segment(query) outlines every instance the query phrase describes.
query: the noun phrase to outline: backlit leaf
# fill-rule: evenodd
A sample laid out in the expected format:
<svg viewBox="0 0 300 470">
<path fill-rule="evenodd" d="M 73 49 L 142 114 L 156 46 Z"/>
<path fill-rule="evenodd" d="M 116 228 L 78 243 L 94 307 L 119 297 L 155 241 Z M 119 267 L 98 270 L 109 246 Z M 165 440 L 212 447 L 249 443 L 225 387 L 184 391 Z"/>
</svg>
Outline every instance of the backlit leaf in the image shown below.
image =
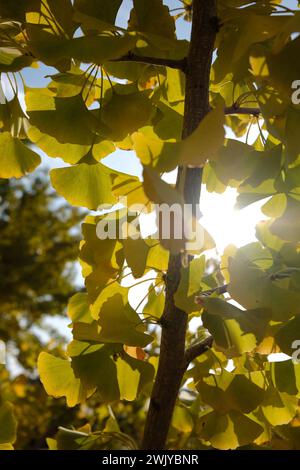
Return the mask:
<svg viewBox="0 0 300 470">
<path fill-rule="evenodd" d="M 40 164 L 41 160 L 39 156 L 33 151 L 22 143 L 19 139 L 12 137 L 9 132 L 4 132 L 0 134 L 0 177 L 3 178 L 13 178 L 11 177 L 19 178 L 31 172 Z"/>
<path fill-rule="evenodd" d="M 53 169 L 51 172 L 51 182 L 53 186 L 71 205 L 86 207 L 90 209 L 95 210 L 102 204 L 114 203 L 114 199 L 111 193 L 111 178 L 108 169 L 101 164 L 90 165 L 83 163 L 72 167 Z"/>
</svg>

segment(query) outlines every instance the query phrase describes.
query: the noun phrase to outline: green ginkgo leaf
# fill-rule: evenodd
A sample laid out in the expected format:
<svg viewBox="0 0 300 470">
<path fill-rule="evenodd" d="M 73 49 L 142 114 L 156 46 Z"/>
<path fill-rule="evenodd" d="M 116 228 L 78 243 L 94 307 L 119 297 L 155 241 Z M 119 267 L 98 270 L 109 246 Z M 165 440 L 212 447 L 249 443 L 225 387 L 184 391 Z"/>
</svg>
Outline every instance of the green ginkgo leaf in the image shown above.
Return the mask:
<svg viewBox="0 0 300 470">
<path fill-rule="evenodd" d="M 93 319 L 89 308 L 88 297 L 87 293 L 78 293 L 70 298 L 68 305 L 67 314 L 73 323 L 77 322 L 92 323 Z"/>
<path fill-rule="evenodd" d="M 74 144 L 84 146 L 93 144 L 96 137 L 95 133 L 97 126 L 97 121 L 92 112 L 87 109 L 85 104 L 81 95 L 61 98 L 62 97 L 55 97 L 49 90 L 41 92 L 37 89 L 29 89 L 26 94 L 26 105 L 31 125 L 37 127 L 41 133 L 51 136 L 61 144 Z"/>
<path fill-rule="evenodd" d="M 215 298 L 204 298 L 203 303 L 205 310 L 202 316 L 203 324 L 213 336 L 217 346 L 223 350 L 229 353 L 241 354 L 252 351 L 263 339 L 272 314 L 269 310 L 260 308 L 251 310 L 244 311 L 229 303 L 223 300 Z"/>
<path fill-rule="evenodd" d="M 152 0 L 151 4 L 146 2 L 141 2 L 138 0 L 133 0 L 134 8 L 131 13 L 130 24 L 131 28 L 141 32 L 151 33 L 170 39 L 175 39 L 175 23 L 169 12 L 169 8 L 163 4 L 163 0 Z M 152 21 L 154 17 L 157 21 Z"/>
<path fill-rule="evenodd" d="M 214 242 L 209 234 L 199 223 L 196 217 L 192 213 L 189 205 L 185 205 L 183 197 L 179 190 L 170 185 L 160 178 L 158 173 L 149 166 L 145 166 L 143 173 L 144 182 L 143 185 L 145 193 L 155 204 L 158 230 L 155 236 L 159 239 L 162 246 L 174 254 L 184 250 L 190 253 L 197 254 L 214 247 Z"/>
<path fill-rule="evenodd" d="M 59 358 L 47 353 L 43 352 L 39 355 L 38 364 L 38 369 L 41 380 L 47 393 L 57 398 L 60 397 L 66 397 L 67 405 L 71 407 L 75 406 L 79 403 L 83 403 L 86 399 L 93 391 L 91 386 L 89 390 L 84 388 L 79 379 L 74 376 L 70 361 Z"/>
<path fill-rule="evenodd" d="M 23 55 L 22 53 L 14 49 L 8 48 L 0 48 L 0 71 L 5 73 L 10 72 L 15 72 L 19 71 L 24 68 L 30 66 L 33 61 L 31 57 Z"/>
<path fill-rule="evenodd" d="M 291 356 L 295 351 L 296 347 L 295 346 L 295 342 L 299 340 L 300 322 L 300 315 L 298 315 L 286 323 L 280 328 L 275 336 L 276 342 L 279 346 L 282 352 L 286 354 Z"/>
<path fill-rule="evenodd" d="M 149 289 L 149 293 L 147 302 L 143 309 L 143 314 L 150 315 L 154 317 L 159 319 L 162 315 L 165 303 L 165 295 L 162 289 L 158 292 L 152 287 L 154 286 L 150 286 Z"/>
<path fill-rule="evenodd" d="M 213 447 L 222 450 L 235 449 L 238 447 L 246 445 L 251 443 L 263 432 L 263 428 L 256 422 L 243 414 L 236 411 L 232 411 L 225 415 L 214 412 L 207 414 L 201 422 L 202 426 L 202 432 L 201 434 L 203 438 L 211 443 Z"/>
<path fill-rule="evenodd" d="M 111 190 L 111 179 L 109 170 L 101 164 L 90 165 L 83 163 L 70 167 L 54 169 L 51 172 L 51 182 L 54 188 L 72 205 L 86 207 L 92 210 L 96 210 L 102 204 L 114 204 L 114 199 Z"/>
<path fill-rule="evenodd" d="M 275 362 L 271 364 L 271 373 L 274 386 L 281 393 L 287 394 L 291 396 L 300 398 L 300 368 L 299 355 L 295 360 L 287 360 Z"/>
<path fill-rule="evenodd" d="M 123 346 L 118 344 L 94 345 L 77 341 L 73 341 L 68 348 L 68 352 L 72 359 L 72 366 L 77 377 L 79 377 L 86 387 L 97 387 L 98 392 L 102 400 L 106 402 L 110 402 L 121 399 L 130 400 L 134 400 L 139 393 L 153 380 L 154 370 L 153 366 L 146 362 L 135 359 L 127 355 L 124 351 Z"/>
<path fill-rule="evenodd" d="M 194 424 L 193 419 L 191 414 L 187 408 L 182 406 L 176 406 L 174 410 L 174 412 L 172 420 L 172 426 L 181 433 L 189 433 L 193 430 Z"/>
<path fill-rule="evenodd" d="M 125 94 L 119 94 L 114 92 L 110 100 L 105 105 L 102 110 L 101 116 L 104 123 L 111 131 L 111 136 L 112 140 L 119 141 L 123 140 L 128 135 L 146 125 L 151 117 L 153 104 L 148 97 L 148 92 L 140 92 Z"/>
<path fill-rule="evenodd" d="M 255 243 L 253 243 L 239 249 L 234 256 L 229 259 L 229 271 L 230 277 L 229 292 L 233 299 L 248 309 L 265 308 L 272 311 L 272 319 L 279 321 L 287 321 L 294 315 L 298 313 L 298 304 L 300 300 L 300 294 L 299 289 L 288 278 L 283 280 L 274 280 L 272 273 L 267 271 L 272 266 L 274 261 L 268 250 Z"/>
<path fill-rule="evenodd" d="M 135 346 L 144 347 L 152 341 L 152 337 L 143 333 L 142 331 L 138 331 L 138 327 L 142 325 L 139 317 L 129 304 L 124 305 L 122 296 L 119 294 L 115 294 L 104 303 L 100 311 L 98 322 L 94 321 L 92 324 L 82 323 L 75 323 L 73 326 L 73 334 L 74 338 L 80 341 L 91 341 L 101 343 L 118 343 L 125 344 L 129 346 Z"/>
<path fill-rule="evenodd" d="M 4 132 L 0 134 L 0 178 L 19 178 L 31 172 L 41 163 L 41 157 L 25 145 L 18 139 L 13 137 L 9 132 Z"/>
<path fill-rule="evenodd" d="M 265 417 L 269 423 L 273 426 L 288 424 L 294 417 L 296 415 L 297 411 L 298 400 L 296 396 L 291 396 L 285 393 L 281 393 L 271 386 L 267 391 L 263 402 L 261 406 L 262 411 Z"/>
<path fill-rule="evenodd" d="M 181 270 L 181 276 L 179 286 L 175 294 L 174 299 L 177 307 L 181 309 L 187 313 L 191 313 L 195 311 L 199 310 L 199 306 L 195 302 L 195 298 L 201 289 L 201 282 L 205 269 L 205 257 L 201 256 L 200 258 L 195 258 L 190 262 L 188 267 L 183 267 Z"/>
<path fill-rule="evenodd" d="M 80 12 L 93 18 L 96 18 L 104 22 L 110 23 L 113 25 L 115 22 L 116 16 L 123 0 L 75 0 L 74 4 L 74 8 Z"/>
<path fill-rule="evenodd" d="M 196 383 L 196 387 L 199 392 L 204 403 L 209 404 L 213 409 L 222 414 L 228 413 L 233 410 L 244 413 L 249 413 L 257 408 L 258 405 L 263 401 L 265 393 L 264 388 L 264 378 L 257 372 L 249 373 L 249 376 L 238 374 L 233 374 L 223 370 L 221 376 L 216 376 L 202 377 L 200 381 Z"/>
<path fill-rule="evenodd" d="M 120 294 L 123 300 L 124 305 L 128 303 L 128 289 L 122 286 L 116 281 L 110 281 L 101 291 L 98 296 L 90 306 L 90 310 L 91 314 L 94 319 L 98 320 L 100 313 L 105 302 L 116 294 Z"/>
<path fill-rule="evenodd" d="M 148 253 L 149 255 L 150 246 L 142 239 L 140 234 L 140 237 L 136 239 L 129 237 L 123 240 L 124 252 L 125 258 L 129 267 L 132 271 L 132 273 L 135 278 L 139 278 L 143 276 L 145 272 L 147 263 Z"/>
<path fill-rule="evenodd" d="M 271 233 L 275 235 L 284 240 L 290 241 L 295 243 L 299 240 L 300 236 L 300 203 L 298 199 L 293 197 L 286 197 L 286 206 L 285 211 L 280 218 L 279 216 L 270 226 Z"/>
<path fill-rule="evenodd" d="M 80 259 L 83 264 L 83 274 L 88 292 L 90 301 L 94 302 L 101 292 L 107 285 L 110 280 L 115 279 L 118 273 L 121 274 L 123 267 L 124 257 L 121 243 L 117 239 L 117 237 L 107 237 L 101 240 L 98 236 L 98 223 L 107 216 L 93 218 L 90 216 L 82 226 L 84 241 L 81 246 L 80 255 Z M 114 213 L 107 214 L 112 216 L 111 221 L 114 223 L 119 221 L 114 217 Z"/>
<path fill-rule="evenodd" d="M 117 361 L 117 375 L 120 393 L 120 400 L 134 401 L 137 397 L 144 389 L 148 385 L 152 383 L 154 375 L 154 368 L 151 364 L 144 361 L 141 361 L 124 354 Z"/>
<path fill-rule="evenodd" d="M 28 46 L 32 56 L 42 61 L 46 64 L 57 68 L 64 71 L 70 69 L 71 59 L 68 48 L 70 42 L 63 36 L 55 34 L 46 30 L 44 25 L 40 24 L 32 24 L 28 23 L 26 27 L 26 31 L 28 38 Z M 39 13 L 36 16 L 38 22 Z"/>
<path fill-rule="evenodd" d="M 224 112 L 220 106 L 211 111 L 207 115 L 192 134 L 184 140 L 176 143 L 170 142 L 166 142 L 147 136 L 143 133 L 137 133 L 133 135 L 134 149 L 143 164 L 154 167 L 161 172 L 173 170 L 178 165 L 202 167 L 208 159 L 215 159 L 223 144 L 225 135 L 224 126 Z"/>
<path fill-rule="evenodd" d="M 12 447 L 8 444 L 13 444 L 16 439 L 17 426 L 17 422 L 14 416 L 13 409 L 13 405 L 8 402 L 4 402 L 0 404 L 0 451 L 2 446 L 7 445 L 7 447 Z"/>
<path fill-rule="evenodd" d="M 99 65 L 101 65 L 107 61 L 117 59 L 121 57 L 136 46 L 137 35 L 131 33 L 123 36 L 108 36 L 110 35 L 86 36 L 80 37 L 70 40 L 67 46 L 67 50 L 70 56 L 84 63 L 93 63 Z"/>
<path fill-rule="evenodd" d="M 81 145 L 66 143 L 62 143 L 58 142 L 55 138 L 49 135 L 41 133 L 37 127 L 32 126 L 27 130 L 27 134 L 30 140 L 50 157 L 56 158 L 58 157 L 62 159 L 67 163 L 72 164 L 76 164 L 88 153 L 90 149 L 90 145 Z"/>
<path fill-rule="evenodd" d="M 90 343 L 86 342 L 73 341 L 68 347 L 68 354 L 72 360 L 72 368 L 76 377 L 80 378 L 80 380 L 85 388 L 92 389 L 96 387 L 99 394 L 102 400 L 108 402 L 118 400 L 120 396 L 117 378 L 116 359 L 122 350 L 122 345 L 109 344 L 105 345 L 100 344 L 92 345 Z"/>
</svg>

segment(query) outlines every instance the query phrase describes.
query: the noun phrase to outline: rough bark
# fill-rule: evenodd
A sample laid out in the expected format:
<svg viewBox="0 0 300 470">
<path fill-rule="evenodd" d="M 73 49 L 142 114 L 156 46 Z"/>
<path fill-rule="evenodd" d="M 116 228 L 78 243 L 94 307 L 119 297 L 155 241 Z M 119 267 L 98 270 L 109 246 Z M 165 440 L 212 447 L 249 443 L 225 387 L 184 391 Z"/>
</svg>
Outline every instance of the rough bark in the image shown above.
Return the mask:
<svg viewBox="0 0 300 470">
<path fill-rule="evenodd" d="M 185 342 L 188 318 L 185 312 L 177 308 L 174 302 L 174 296 L 180 281 L 181 255 L 171 255 L 166 278 L 166 299 L 164 311 L 162 317 L 162 332 L 159 364 L 146 421 L 143 443 L 143 449 L 159 450 L 165 447 L 168 433 L 176 401 L 185 370 L 187 365 L 185 355 Z M 209 111 L 209 78 L 216 31 L 216 0 L 193 0 L 193 17 L 190 47 L 186 67 L 186 82 L 185 111 L 182 137 L 185 138 L 193 132 L 200 122 Z M 183 192 L 186 203 L 191 204 L 195 207 L 199 202 L 200 197 L 202 172 L 201 168 L 192 168 L 186 169 L 178 168 L 177 187 Z"/>
</svg>

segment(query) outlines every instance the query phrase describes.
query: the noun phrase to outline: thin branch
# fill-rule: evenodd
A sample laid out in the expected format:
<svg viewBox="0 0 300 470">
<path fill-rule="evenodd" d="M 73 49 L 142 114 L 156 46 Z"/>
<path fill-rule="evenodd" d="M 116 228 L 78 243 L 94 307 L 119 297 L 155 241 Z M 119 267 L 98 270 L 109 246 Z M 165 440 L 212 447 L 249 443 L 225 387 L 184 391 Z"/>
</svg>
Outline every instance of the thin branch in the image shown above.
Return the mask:
<svg viewBox="0 0 300 470">
<path fill-rule="evenodd" d="M 185 361 L 186 369 L 192 361 L 203 354 L 209 349 L 212 347 L 213 341 L 213 336 L 209 336 L 202 341 L 193 345 L 186 349 L 185 356 Z"/>
<path fill-rule="evenodd" d="M 202 303 L 202 299 L 203 297 L 207 297 L 215 293 L 219 295 L 221 295 L 227 292 L 228 290 L 229 284 L 224 284 L 226 285 L 218 286 L 216 287 L 206 291 L 201 292 L 200 295 L 195 297 L 195 303 L 200 304 Z"/>
<path fill-rule="evenodd" d="M 236 115 L 240 114 L 258 116 L 262 113 L 261 112 L 259 108 L 251 107 L 241 107 L 234 105 L 225 108 L 225 114 L 228 115 Z"/>
<path fill-rule="evenodd" d="M 146 56 L 140 56 L 129 52 L 129 53 L 117 59 L 112 60 L 111 62 L 136 62 L 159 66 L 166 66 L 172 68 L 181 70 L 185 73 L 186 67 L 186 58 L 178 60 L 174 59 L 163 58 L 159 58 Z"/>
</svg>

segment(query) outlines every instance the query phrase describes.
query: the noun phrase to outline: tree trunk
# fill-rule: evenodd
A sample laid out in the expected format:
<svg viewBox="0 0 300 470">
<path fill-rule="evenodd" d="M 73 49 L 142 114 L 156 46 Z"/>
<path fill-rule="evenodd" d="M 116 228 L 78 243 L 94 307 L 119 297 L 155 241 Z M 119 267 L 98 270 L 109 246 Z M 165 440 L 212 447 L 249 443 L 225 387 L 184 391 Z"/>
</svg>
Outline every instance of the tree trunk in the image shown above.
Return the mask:
<svg viewBox="0 0 300 470">
<path fill-rule="evenodd" d="M 186 313 L 175 306 L 174 296 L 180 281 L 181 255 L 171 255 L 166 278 L 166 298 L 164 311 L 162 317 L 162 334 L 159 363 L 145 426 L 143 445 L 143 449 L 159 450 L 165 447 L 168 433 L 177 397 L 186 367 L 185 356 L 185 342 L 188 318 Z M 193 7 L 192 33 L 189 54 L 187 59 L 186 74 L 185 113 L 182 137 L 185 138 L 192 133 L 209 110 L 209 78 L 216 31 L 216 0 L 194 0 Z M 199 204 L 201 186 L 202 168 L 178 169 L 177 187 L 183 191 L 186 203 L 192 204 L 194 208 Z"/>
</svg>

